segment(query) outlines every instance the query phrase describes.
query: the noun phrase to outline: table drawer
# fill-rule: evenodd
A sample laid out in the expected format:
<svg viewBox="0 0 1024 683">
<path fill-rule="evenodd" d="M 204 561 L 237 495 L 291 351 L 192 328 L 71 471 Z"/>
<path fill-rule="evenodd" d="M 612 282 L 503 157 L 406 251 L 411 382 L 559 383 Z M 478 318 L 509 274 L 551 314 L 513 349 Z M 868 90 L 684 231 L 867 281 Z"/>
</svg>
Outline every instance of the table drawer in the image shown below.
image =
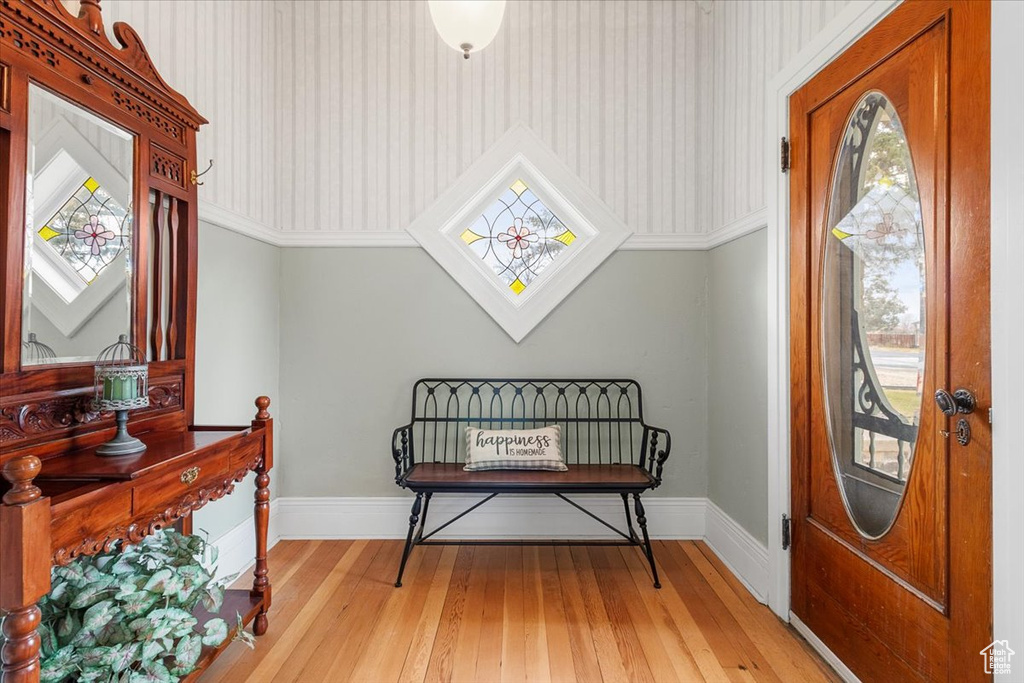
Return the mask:
<svg viewBox="0 0 1024 683">
<path fill-rule="evenodd" d="M 137 483 L 133 490 L 133 515 L 137 516 L 152 511 L 161 511 L 202 488 L 221 485 L 230 472 L 231 451 L 226 450 L 219 452 L 188 459 L 179 466 Z"/>
<path fill-rule="evenodd" d="M 131 492 L 128 486 L 115 484 L 76 498 L 65 504 L 54 507 L 51 528 L 51 539 L 52 547 L 55 552 L 63 549 L 68 558 L 96 544 L 102 544 L 106 539 L 118 537 L 123 530 L 123 521 L 131 516 Z"/>
</svg>

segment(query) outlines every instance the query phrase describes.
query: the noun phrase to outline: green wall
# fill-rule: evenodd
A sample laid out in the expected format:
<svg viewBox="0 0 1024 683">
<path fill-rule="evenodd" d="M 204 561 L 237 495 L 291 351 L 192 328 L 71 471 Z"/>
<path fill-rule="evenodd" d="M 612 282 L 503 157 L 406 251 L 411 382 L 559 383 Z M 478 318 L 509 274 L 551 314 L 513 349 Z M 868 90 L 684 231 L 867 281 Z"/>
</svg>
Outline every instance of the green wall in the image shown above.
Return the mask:
<svg viewBox="0 0 1024 683">
<path fill-rule="evenodd" d="M 765 348 L 767 336 L 767 310 L 765 300 L 767 277 L 767 233 L 763 229 L 708 251 L 709 292 L 708 343 L 708 496 L 719 507 L 763 543 L 767 544 L 767 355 Z"/>
<path fill-rule="evenodd" d="M 620 251 L 613 255 L 518 345 L 423 250 L 414 248 L 289 248 L 282 251 L 281 340 L 282 449 L 286 461 L 278 480 L 282 496 L 398 496 L 389 445 L 393 428 L 408 421 L 413 381 L 425 376 L 514 377 L 635 377 L 645 391 L 645 419 L 673 433 L 673 449 L 658 496 L 704 496 L 706 490 L 705 385 L 706 255 L 698 251 Z"/>
<path fill-rule="evenodd" d="M 271 413 L 277 417 L 279 406 L 279 302 L 281 251 L 277 248 L 206 223 L 200 223 L 196 351 L 196 424 L 249 424 L 255 414 L 254 399 L 259 395 L 268 395 L 272 398 Z M 251 476 L 237 485 L 234 493 L 203 508 L 195 514 L 194 527 L 207 531 L 214 540 L 252 515 L 254 485 Z M 271 478 L 274 483 L 281 468 L 278 461 Z"/>
</svg>

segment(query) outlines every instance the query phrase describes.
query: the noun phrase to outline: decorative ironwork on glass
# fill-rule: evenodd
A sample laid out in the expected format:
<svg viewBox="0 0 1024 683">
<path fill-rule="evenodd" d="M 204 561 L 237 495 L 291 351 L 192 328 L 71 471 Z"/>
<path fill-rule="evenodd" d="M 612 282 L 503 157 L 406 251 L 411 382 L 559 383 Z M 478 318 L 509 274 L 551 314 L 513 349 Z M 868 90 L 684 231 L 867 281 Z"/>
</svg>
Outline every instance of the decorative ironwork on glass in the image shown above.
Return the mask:
<svg viewBox="0 0 1024 683">
<path fill-rule="evenodd" d="M 475 222 L 460 235 L 464 243 L 492 269 L 496 276 L 516 294 L 520 294 L 557 258 L 572 246 L 577 237 L 532 191 L 522 180 L 516 180 L 495 202 L 491 204 Z"/>
<path fill-rule="evenodd" d="M 94 178 L 89 177 L 47 222 L 38 232 L 41 238 L 72 267 L 88 285 L 127 248 L 130 242 L 131 214 L 107 193 Z"/>
<path fill-rule="evenodd" d="M 850 517 L 861 534 L 874 539 L 886 533 L 895 519 L 912 466 L 922 407 L 925 356 L 925 246 L 922 210 L 907 138 L 896 110 L 884 94 L 874 91 L 867 93 L 853 109 L 839 153 L 831 192 L 825 245 L 822 308 L 823 366 L 829 432 L 835 469 Z"/>
</svg>

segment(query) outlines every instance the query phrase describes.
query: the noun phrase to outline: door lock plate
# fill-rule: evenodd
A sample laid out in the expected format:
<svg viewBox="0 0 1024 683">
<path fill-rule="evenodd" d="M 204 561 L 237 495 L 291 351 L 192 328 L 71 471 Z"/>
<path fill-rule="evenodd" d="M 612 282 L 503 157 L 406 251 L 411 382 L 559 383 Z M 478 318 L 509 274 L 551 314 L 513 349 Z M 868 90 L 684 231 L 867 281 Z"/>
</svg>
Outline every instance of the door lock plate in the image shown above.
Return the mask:
<svg viewBox="0 0 1024 683">
<path fill-rule="evenodd" d="M 971 440 L 971 430 L 968 422 L 965 418 L 961 418 L 957 421 L 956 430 L 956 438 L 958 443 L 962 446 L 968 445 Z"/>
</svg>

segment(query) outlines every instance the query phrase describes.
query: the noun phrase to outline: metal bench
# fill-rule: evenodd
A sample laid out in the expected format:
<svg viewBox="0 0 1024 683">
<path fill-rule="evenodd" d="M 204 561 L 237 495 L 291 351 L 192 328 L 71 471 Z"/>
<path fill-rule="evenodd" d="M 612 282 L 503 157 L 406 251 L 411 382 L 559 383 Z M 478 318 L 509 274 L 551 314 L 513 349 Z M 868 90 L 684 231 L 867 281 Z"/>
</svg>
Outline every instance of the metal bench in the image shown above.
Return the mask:
<svg viewBox="0 0 1024 683">
<path fill-rule="evenodd" d="M 421 379 L 413 385 L 411 422 L 394 430 L 392 445 L 396 484 L 415 493 L 406 542 L 395 586 L 400 587 L 408 558 L 414 545 L 496 543 L 491 541 L 454 541 L 430 540 L 435 534 L 500 494 L 553 494 L 601 523 L 626 540 L 601 544 L 642 546 L 651 569 L 654 586 L 660 589 L 641 493 L 660 486 L 663 467 L 670 453 L 671 439 L 669 431 L 647 425 L 643 419 L 641 389 L 635 380 L 467 379 Z M 569 468 L 566 472 L 504 470 L 469 472 L 462 470 L 466 455 L 465 428 L 502 429 L 532 429 L 556 424 L 561 426 L 563 455 Z M 430 501 L 434 493 L 482 493 L 488 496 L 427 534 L 425 528 Z M 620 530 L 584 508 L 566 494 L 615 494 L 622 496 L 627 531 Z M 593 541 L 522 542 L 528 545 L 596 545 Z M 635 532 L 628 497 L 632 495 L 640 536 Z"/>
</svg>

